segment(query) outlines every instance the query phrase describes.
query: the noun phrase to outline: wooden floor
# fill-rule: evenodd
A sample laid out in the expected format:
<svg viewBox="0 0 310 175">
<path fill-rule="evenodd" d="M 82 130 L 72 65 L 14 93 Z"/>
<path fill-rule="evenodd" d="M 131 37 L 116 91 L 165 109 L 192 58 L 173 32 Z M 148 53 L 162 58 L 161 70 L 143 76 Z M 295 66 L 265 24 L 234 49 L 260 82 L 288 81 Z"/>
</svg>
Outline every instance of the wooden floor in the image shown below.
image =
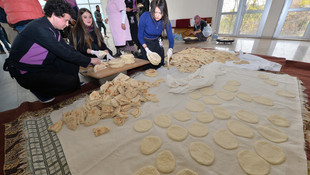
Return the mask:
<svg viewBox="0 0 310 175">
<path fill-rule="evenodd" d="M 293 60 L 306 62 L 310 63 L 310 42 L 306 41 L 279 40 L 262 39 L 244 38 L 235 38 L 235 41 L 231 44 L 218 44 L 214 41 L 209 41 L 192 44 L 186 44 L 182 41 L 175 40 L 175 46 L 173 52 L 178 52 L 185 48 L 191 47 L 212 48 L 219 50 L 232 51 L 241 51 L 245 52 L 286 58 L 288 60 Z M 10 77 L 9 73 L 2 70 L 2 67 L 5 59 L 9 55 L 2 54 L 0 57 L 0 63 L 1 67 L 0 72 L 0 111 L 4 111 L 18 107 L 22 102 L 27 101 L 36 101 L 37 99 L 30 91 L 25 89 L 18 85 L 16 81 Z M 115 49 L 113 45 L 112 37 L 111 37 L 105 41 L 111 50 L 115 52 Z M 164 39 L 164 45 L 166 51 L 168 46 L 168 41 Z M 91 80 L 82 76 L 81 76 L 81 79 L 86 82 Z"/>
</svg>

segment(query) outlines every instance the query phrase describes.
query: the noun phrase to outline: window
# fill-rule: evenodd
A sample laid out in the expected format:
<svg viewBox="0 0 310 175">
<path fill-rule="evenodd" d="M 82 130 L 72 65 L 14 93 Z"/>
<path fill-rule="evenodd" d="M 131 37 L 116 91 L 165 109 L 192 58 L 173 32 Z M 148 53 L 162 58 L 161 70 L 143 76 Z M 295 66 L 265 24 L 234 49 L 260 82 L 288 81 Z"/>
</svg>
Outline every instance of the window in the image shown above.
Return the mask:
<svg viewBox="0 0 310 175">
<path fill-rule="evenodd" d="M 284 5 L 283 10 L 280 17 L 274 36 L 275 38 L 294 39 L 309 39 L 310 37 L 309 20 L 310 22 L 310 1 L 308 0 L 287 0 Z"/>
<path fill-rule="evenodd" d="M 257 37 L 261 36 L 262 30 L 264 26 L 271 4 L 271 0 L 220 0 L 219 3 L 218 15 L 217 15 L 220 19 L 217 25 L 219 35 L 220 34 L 236 36 L 257 36 Z"/>
</svg>

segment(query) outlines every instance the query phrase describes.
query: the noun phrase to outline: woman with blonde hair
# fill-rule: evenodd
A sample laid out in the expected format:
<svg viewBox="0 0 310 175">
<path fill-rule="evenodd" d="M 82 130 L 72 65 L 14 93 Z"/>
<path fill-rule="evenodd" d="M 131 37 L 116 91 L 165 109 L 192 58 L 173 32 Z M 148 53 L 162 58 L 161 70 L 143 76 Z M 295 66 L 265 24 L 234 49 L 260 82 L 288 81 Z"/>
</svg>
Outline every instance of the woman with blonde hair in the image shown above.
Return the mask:
<svg viewBox="0 0 310 175">
<path fill-rule="evenodd" d="M 95 24 L 94 20 L 91 13 L 88 9 L 84 8 L 82 8 L 78 11 L 78 15 L 76 24 L 73 28 L 71 32 L 70 43 L 75 49 L 83 54 L 88 56 L 92 55 L 96 55 L 99 58 L 115 59 L 110 55 L 112 55 L 112 51 L 108 48 L 104 42 L 103 36 Z"/>
</svg>

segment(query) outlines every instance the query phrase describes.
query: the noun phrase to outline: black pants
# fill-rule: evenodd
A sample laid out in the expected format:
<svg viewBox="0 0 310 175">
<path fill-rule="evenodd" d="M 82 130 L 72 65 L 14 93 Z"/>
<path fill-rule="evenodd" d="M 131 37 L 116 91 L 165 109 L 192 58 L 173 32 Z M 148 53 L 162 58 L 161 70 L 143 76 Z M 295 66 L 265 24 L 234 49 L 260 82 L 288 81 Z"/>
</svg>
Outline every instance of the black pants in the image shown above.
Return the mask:
<svg viewBox="0 0 310 175">
<path fill-rule="evenodd" d="M 145 70 L 150 68 L 157 69 L 163 65 L 164 65 L 164 49 L 162 44 L 160 44 L 161 37 L 154 39 L 150 39 L 144 38 L 146 44 L 150 51 L 155 52 L 160 55 L 161 59 L 161 63 L 158 65 L 154 65 L 150 64 L 146 65 L 143 67 Z M 142 50 L 141 54 L 142 52 L 141 58 L 147 60 L 148 60 L 145 49 L 142 47 L 141 46 Z"/>
<path fill-rule="evenodd" d="M 104 30 L 104 35 L 106 35 L 106 28 L 103 22 L 97 22 L 97 26 L 98 26 L 100 32 L 101 32 L 101 28 L 105 29 Z"/>
<path fill-rule="evenodd" d="M 133 13 L 129 15 L 128 14 L 127 12 L 128 21 L 129 21 L 131 35 L 132 39 L 138 47 L 139 50 L 140 48 L 140 43 L 138 39 L 138 24 L 137 19 L 135 14 Z"/>
<path fill-rule="evenodd" d="M 30 91 L 38 93 L 41 97 L 51 98 L 61 94 L 68 91 L 72 91 L 78 89 L 80 86 L 80 81 L 78 76 L 79 66 L 65 61 L 61 59 L 56 59 L 55 64 L 49 68 L 36 72 L 28 72 L 25 74 L 20 74 L 19 76 L 15 76 L 15 78 L 20 85 L 26 89 L 29 89 Z"/>
</svg>

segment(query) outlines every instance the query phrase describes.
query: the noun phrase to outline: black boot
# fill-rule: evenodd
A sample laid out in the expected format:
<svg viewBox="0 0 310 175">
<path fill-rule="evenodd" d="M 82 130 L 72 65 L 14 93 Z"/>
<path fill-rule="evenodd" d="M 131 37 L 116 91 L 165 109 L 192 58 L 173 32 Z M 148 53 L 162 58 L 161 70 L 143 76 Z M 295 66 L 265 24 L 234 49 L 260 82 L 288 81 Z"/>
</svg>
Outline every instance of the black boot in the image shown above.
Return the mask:
<svg viewBox="0 0 310 175">
<path fill-rule="evenodd" d="M 117 58 L 115 57 L 120 57 L 122 55 L 120 51 L 120 48 L 118 46 L 116 49 L 116 54 L 112 56 L 114 57 Z"/>
</svg>

